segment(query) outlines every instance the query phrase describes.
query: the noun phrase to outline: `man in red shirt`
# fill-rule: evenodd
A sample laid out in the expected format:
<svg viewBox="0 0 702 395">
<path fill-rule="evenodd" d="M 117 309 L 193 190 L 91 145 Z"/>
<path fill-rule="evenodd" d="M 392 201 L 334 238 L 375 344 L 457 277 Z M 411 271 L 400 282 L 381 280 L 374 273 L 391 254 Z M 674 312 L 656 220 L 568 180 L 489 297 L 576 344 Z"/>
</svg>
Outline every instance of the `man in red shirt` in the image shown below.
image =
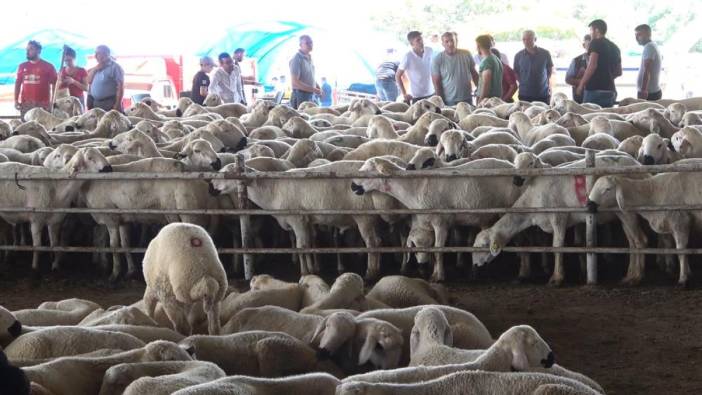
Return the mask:
<svg viewBox="0 0 702 395">
<path fill-rule="evenodd" d="M 30 108 L 41 107 L 49 111 L 53 87 L 57 80 L 57 74 L 54 66 L 40 58 L 42 46 L 36 41 L 32 40 L 27 43 L 26 53 L 28 61 L 20 64 L 18 68 L 14 94 L 15 108 L 20 110 L 23 119 L 25 114 Z"/>
</svg>

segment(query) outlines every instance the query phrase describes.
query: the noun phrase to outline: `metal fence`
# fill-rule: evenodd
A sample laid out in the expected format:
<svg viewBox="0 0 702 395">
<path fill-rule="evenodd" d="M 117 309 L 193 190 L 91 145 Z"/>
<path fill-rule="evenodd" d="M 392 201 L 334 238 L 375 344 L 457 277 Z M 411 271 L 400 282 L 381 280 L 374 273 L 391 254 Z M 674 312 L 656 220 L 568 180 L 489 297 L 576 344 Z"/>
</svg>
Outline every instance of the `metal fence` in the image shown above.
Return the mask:
<svg viewBox="0 0 702 395">
<path fill-rule="evenodd" d="M 241 154 L 237 158 L 236 172 L 142 173 L 85 173 L 72 175 L 48 170 L 35 174 L 0 174 L 0 181 L 12 181 L 21 189 L 26 182 L 47 182 L 63 180 L 118 181 L 128 182 L 136 180 L 205 180 L 224 179 L 237 181 L 237 191 L 233 198 L 237 209 L 167 209 L 0 207 L 0 213 L 25 213 L 125 214 L 162 215 L 168 214 L 199 215 L 230 215 L 239 217 L 241 232 L 241 248 L 219 248 L 221 254 L 243 254 L 245 279 L 250 279 L 254 272 L 252 255 L 298 253 L 331 254 L 421 252 L 436 253 L 459 252 L 488 252 L 488 248 L 446 246 L 422 248 L 413 247 L 335 248 L 252 248 L 250 216 L 255 215 L 340 215 L 421 214 L 455 215 L 460 214 L 551 213 L 580 213 L 586 215 L 586 247 L 504 247 L 503 252 L 587 253 L 587 284 L 597 284 L 597 254 L 609 253 L 614 254 L 702 254 L 702 249 L 596 247 L 596 213 L 589 213 L 585 207 L 516 207 L 457 209 L 386 209 L 362 210 L 334 209 L 301 210 L 297 209 L 281 210 L 253 209 L 248 208 L 247 181 L 266 179 L 356 179 L 373 178 L 440 178 L 453 179 L 471 177 L 490 177 L 585 176 L 588 195 L 596 176 L 615 174 L 650 174 L 674 172 L 702 172 L 702 161 L 688 161 L 678 164 L 632 167 L 595 167 L 595 151 L 588 151 L 585 168 L 503 169 L 466 170 L 440 169 L 425 171 L 406 171 L 391 175 L 363 172 L 294 172 L 277 172 L 257 173 L 247 172 Z M 70 252 L 87 253 L 100 252 L 123 253 L 144 253 L 144 248 L 64 247 L 4 246 L 0 250 Z M 644 212 L 702 210 L 702 204 L 667 206 L 637 206 L 627 207 L 627 211 Z M 618 212 L 620 208 L 601 208 L 597 212 Z"/>
</svg>

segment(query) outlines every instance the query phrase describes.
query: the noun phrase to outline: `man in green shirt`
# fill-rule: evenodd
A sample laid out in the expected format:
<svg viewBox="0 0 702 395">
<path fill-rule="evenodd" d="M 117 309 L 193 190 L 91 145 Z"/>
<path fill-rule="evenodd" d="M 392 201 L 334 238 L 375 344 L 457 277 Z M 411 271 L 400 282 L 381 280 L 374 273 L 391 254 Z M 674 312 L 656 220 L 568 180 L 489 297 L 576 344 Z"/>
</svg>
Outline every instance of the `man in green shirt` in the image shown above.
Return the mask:
<svg viewBox="0 0 702 395">
<path fill-rule="evenodd" d="M 495 97 L 501 98 L 502 94 L 502 86 L 503 68 L 500 59 L 491 52 L 492 43 L 489 35 L 481 35 L 476 38 L 477 47 L 482 59 L 479 69 L 478 95 L 476 104 L 478 104 L 484 99 Z"/>
<path fill-rule="evenodd" d="M 447 32 L 442 35 L 442 44 L 444 47 L 444 51 L 438 54 L 432 61 L 432 78 L 436 94 L 441 96 L 446 105 L 452 106 L 462 102 L 472 103 L 472 87 L 471 80 L 477 84 L 478 76 L 472 54 L 467 50 L 457 48 L 456 34 L 452 32 Z"/>
</svg>

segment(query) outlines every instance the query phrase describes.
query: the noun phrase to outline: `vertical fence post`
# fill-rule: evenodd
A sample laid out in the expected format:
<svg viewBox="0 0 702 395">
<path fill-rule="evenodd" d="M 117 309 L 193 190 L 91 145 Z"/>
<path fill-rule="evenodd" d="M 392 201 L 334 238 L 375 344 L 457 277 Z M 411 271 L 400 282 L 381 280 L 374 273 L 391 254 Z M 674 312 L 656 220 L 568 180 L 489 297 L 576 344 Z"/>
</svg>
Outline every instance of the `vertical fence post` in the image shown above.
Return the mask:
<svg viewBox="0 0 702 395">
<path fill-rule="evenodd" d="M 596 247 L 597 241 L 597 222 L 595 213 L 588 213 L 586 219 L 586 247 L 591 248 Z M 587 285 L 597 285 L 597 254 L 589 251 L 587 254 Z M 586 158 L 586 168 L 592 168 L 596 166 L 594 150 L 588 150 Z M 586 188 L 588 196 L 594 184 L 594 176 L 588 175 L 586 178 Z"/>
<path fill-rule="evenodd" d="M 242 248 L 250 248 L 252 242 L 250 220 L 250 216 L 246 215 L 240 215 L 241 244 Z M 239 209 L 247 209 L 248 207 L 247 189 L 245 180 L 239 180 L 237 183 L 237 203 Z M 244 274 L 244 278 L 249 281 L 253 275 L 253 254 L 244 254 L 243 256 Z M 237 154 L 235 158 L 236 169 L 238 174 L 246 174 L 245 161 L 243 155 Z"/>
</svg>

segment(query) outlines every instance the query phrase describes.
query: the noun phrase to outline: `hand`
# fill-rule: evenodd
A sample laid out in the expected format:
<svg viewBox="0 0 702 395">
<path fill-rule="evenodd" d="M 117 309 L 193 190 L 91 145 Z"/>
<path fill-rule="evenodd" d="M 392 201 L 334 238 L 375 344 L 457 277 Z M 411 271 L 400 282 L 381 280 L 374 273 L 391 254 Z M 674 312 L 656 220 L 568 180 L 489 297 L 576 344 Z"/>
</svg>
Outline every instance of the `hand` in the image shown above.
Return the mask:
<svg viewBox="0 0 702 395">
<path fill-rule="evenodd" d="M 76 83 L 76 80 L 68 76 L 67 76 L 62 79 L 62 82 L 67 85 L 72 85 Z"/>
<path fill-rule="evenodd" d="M 405 102 L 410 103 L 412 101 L 413 97 L 413 96 L 409 94 L 405 94 L 404 96 Z"/>
<path fill-rule="evenodd" d="M 321 89 L 317 88 L 314 88 L 313 93 L 318 94 L 316 95 L 320 95 L 321 93 Z"/>
<path fill-rule="evenodd" d="M 577 96 L 581 96 L 583 93 L 584 87 L 582 85 L 578 85 L 575 92 Z"/>
<path fill-rule="evenodd" d="M 649 92 L 646 90 L 641 90 L 643 91 L 639 91 L 637 97 L 639 99 L 647 100 L 649 95 Z"/>
<path fill-rule="evenodd" d="M 17 101 L 15 101 L 14 104 L 14 106 L 16 110 L 20 110 L 21 108 L 21 104 Z"/>
</svg>

